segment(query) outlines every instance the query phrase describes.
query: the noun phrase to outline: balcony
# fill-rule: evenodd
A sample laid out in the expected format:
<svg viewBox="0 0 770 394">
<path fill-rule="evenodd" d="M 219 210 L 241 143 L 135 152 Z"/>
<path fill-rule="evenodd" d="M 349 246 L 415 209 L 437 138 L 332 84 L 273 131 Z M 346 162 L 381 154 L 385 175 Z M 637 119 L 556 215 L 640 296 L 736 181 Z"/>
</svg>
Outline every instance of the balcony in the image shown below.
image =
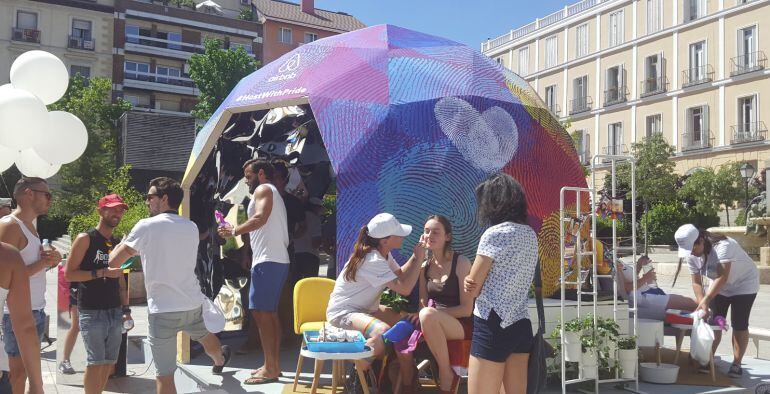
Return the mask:
<svg viewBox="0 0 770 394">
<path fill-rule="evenodd" d="M 95 43 L 93 39 L 88 38 L 88 39 L 80 37 L 73 36 L 69 36 L 68 41 L 68 48 L 73 49 L 88 50 L 93 51 L 95 48 Z"/>
<path fill-rule="evenodd" d="M 187 60 L 194 54 L 199 53 L 203 53 L 204 49 L 203 45 L 195 44 L 140 35 L 126 34 L 125 50 L 138 53 L 172 57 Z"/>
<path fill-rule="evenodd" d="M 548 110 L 549 110 L 554 117 L 558 119 L 560 117 L 561 109 L 559 105 L 554 103 L 550 104 L 552 105 L 547 105 Z"/>
<path fill-rule="evenodd" d="M 625 144 L 614 144 L 616 145 L 611 145 L 603 147 L 602 150 L 602 154 L 605 155 L 624 155 L 629 153 Z"/>
<path fill-rule="evenodd" d="M 570 115 L 572 115 L 581 113 L 586 112 L 591 110 L 593 103 L 591 96 L 587 96 L 583 97 L 578 97 L 570 100 Z"/>
<path fill-rule="evenodd" d="M 714 77 L 714 71 L 713 67 L 709 64 L 703 66 L 690 68 L 682 71 L 683 79 L 683 88 L 700 84 L 712 82 Z"/>
<path fill-rule="evenodd" d="M 767 127 L 763 121 L 756 122 L 753 122 L 731 126 L 732 135 L 731 144 L 738 144 L 763 141 L 766 139 Z"/>
<path fill-rule="evenodd" d="M 765 69 L 767 66 L 767 57 L 763 51 L 758 51 L 735 57 L 731 59 L 731 71 L 730 75 L 734 76 L 752 72 Z"/>
<path fill-rule="evenodd" d="M 667 77 L 663 76 L 658 78 L 648 78 L 642 81 L 641 82 L 641 93 L 640 97 L 646 97 L 658 94 L 665 93 L 668 88 L 668 82 Z"/>
<path fill-rule="evenodd" d="M 40 30 L 19 28 L 12 28 L 12 40 L 33 43 L 40 43 Z"/>
<path fill-rule="evenodd" d="M 683 152 L 710 148 L 713 147 L 714 139 L 709 130 L 702 130 L 699 132 L 689 131 L 682 134 L 682 150 Z"/>
<path fill-rule="evenodd" d="M 191 79 L 183 77 L 177 77 L 153 73 L 134 71 L 124 71 L 124 87 L 131 88 L 160 91 L 177 94 L 192 95 L 198 95 L 199 92 Z"/>
<path fill-rule="evenodd" d="M 582 165 L 589 165 L 591 161 L 591 157 L 590 148 L 586 147 L 582 152 L 578 150 L 578 156 L 579 160 Z"/>
<path fill-rule="evenodd" d="M 608 89 L 604 92 L 605 98 L 604 105 L 605 107 L 622 103 L 626 102 L 628 91 L 625 85 L 621 85 L 623 86 L 613 87 Z"/>
</svg>

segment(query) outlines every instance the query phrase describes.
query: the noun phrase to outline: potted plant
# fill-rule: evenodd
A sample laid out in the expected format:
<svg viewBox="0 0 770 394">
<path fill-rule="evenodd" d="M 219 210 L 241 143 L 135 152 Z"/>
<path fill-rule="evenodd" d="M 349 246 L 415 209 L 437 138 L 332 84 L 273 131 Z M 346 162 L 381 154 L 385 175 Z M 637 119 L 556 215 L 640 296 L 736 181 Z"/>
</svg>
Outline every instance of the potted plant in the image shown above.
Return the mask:
<svg viewBox="0 0 770 394">
<path fill-rule="evenodd" d="M 585 335 L 581 336 L 580 340 L 582 349 L 582 359 L 580 365 L 583 376 L 586 379 L 596 379 L 598 375 L 598 361 L 597 352 L 598 342 L 594 332 L 590 332 Z"/>
<path fill-rule="evenodd" d="M 582 354 L 581 351 L 581 336 L 583 329 L 583 320 L 576 318 L 565 323 L 564 326 L 565 360 L 572 362 L 577 362 L 581 361 Z"/>
<path fill-rule="evenodd" d="M 599 351 L 602 355 L 602 356 L 612 360 L 616 359 L 617 343 L 620 328 L 616 321 L 612 319 L 607 319 L 599 318 L 597 321 L 597 325 L 596 332 L 599 339 Z"/>
<path fill-rule="evenodd" d="M 633 379 L 636 375 L 636 370 L 638 362 L 638 350 L 635 336 L 622 338 L 617 341 L 618 351 L 618 357 L 621 369 L 621 378 L 626 379 Z"/>
</svg>

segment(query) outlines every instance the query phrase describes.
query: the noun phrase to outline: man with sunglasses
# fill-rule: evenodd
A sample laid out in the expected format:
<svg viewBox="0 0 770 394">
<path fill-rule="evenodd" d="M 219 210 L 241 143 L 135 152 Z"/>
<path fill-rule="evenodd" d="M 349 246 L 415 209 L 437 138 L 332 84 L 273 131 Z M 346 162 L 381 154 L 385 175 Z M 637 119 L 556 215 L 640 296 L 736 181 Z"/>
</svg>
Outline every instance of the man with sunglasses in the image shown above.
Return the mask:
<svg viewBox="0 0 770 394">
<path fill-rule="evenodd" d="M 44 313 L 46 283 L 45 270 L 56 266 L 61 261 L 61 255 L 52 245 L 50 250 L 43 250 L 41 242 L 34 222 L 38 217 L 47 213 L 51 205 L 52 197 L 46 180 L 41 178 L 23 177 L 15 184 L 13 195 L 18 207 L 10 214 L 0 219 L 0 242 L 8 243 L 18 249 L 26 266 L 26 270 L 29 277 L 31 305 L 38 336 L 42 337 L 45 327 L 46 318 Z M 5 352 L 9 355 L 10 379 L 13 393 L 24 394 L 27 377 L 16 339 L 7 307 L 5 307 L 2 325 Z"/>
</svg>

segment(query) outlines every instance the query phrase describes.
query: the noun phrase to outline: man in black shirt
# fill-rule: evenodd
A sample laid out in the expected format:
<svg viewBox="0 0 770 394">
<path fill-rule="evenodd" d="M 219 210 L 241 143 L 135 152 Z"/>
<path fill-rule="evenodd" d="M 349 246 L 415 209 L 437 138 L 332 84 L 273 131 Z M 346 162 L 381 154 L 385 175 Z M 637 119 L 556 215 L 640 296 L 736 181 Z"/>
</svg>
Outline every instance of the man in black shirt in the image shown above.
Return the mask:
<svg viewBox="0 0 770 394">
<path fill-rule="evenodd" d="M 108 267 L 110 253 L 118 241 L 113 236 L 113 232 L 121 220 L 128 207 L 119 195 L 111 194 L 100 199 L 98 205 L 100 219 L 97 227 L 78 235 L 72 245 L 71 252 L 65 267 L 66 280 L 78 284 L 79 325 L 87 353 L 87 364 L 84 380 L 84 389 L 87 394 L 102 392 L 118 356 L 121 340 L 123 321 L 131 319 L 128 303 L 127 287 L 121 269 Z"/>
</svg>

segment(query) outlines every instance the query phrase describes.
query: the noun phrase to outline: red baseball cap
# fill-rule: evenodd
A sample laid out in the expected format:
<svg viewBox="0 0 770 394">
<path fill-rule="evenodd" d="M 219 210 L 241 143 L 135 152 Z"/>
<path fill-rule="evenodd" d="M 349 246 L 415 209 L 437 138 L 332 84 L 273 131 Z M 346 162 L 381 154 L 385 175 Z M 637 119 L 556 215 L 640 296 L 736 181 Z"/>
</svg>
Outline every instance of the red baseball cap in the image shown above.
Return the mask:
<svg viewBox="0 0 770 394">
<path fill-rule="evenodd" d="M 121 206 L 127 211 L 128 207 L 120 196 L 116 194 L 110 194 L 99 199 L 98 205 L 99 208 L 105 208 L 105 207 L 109 208 Z"/>
</svg>

